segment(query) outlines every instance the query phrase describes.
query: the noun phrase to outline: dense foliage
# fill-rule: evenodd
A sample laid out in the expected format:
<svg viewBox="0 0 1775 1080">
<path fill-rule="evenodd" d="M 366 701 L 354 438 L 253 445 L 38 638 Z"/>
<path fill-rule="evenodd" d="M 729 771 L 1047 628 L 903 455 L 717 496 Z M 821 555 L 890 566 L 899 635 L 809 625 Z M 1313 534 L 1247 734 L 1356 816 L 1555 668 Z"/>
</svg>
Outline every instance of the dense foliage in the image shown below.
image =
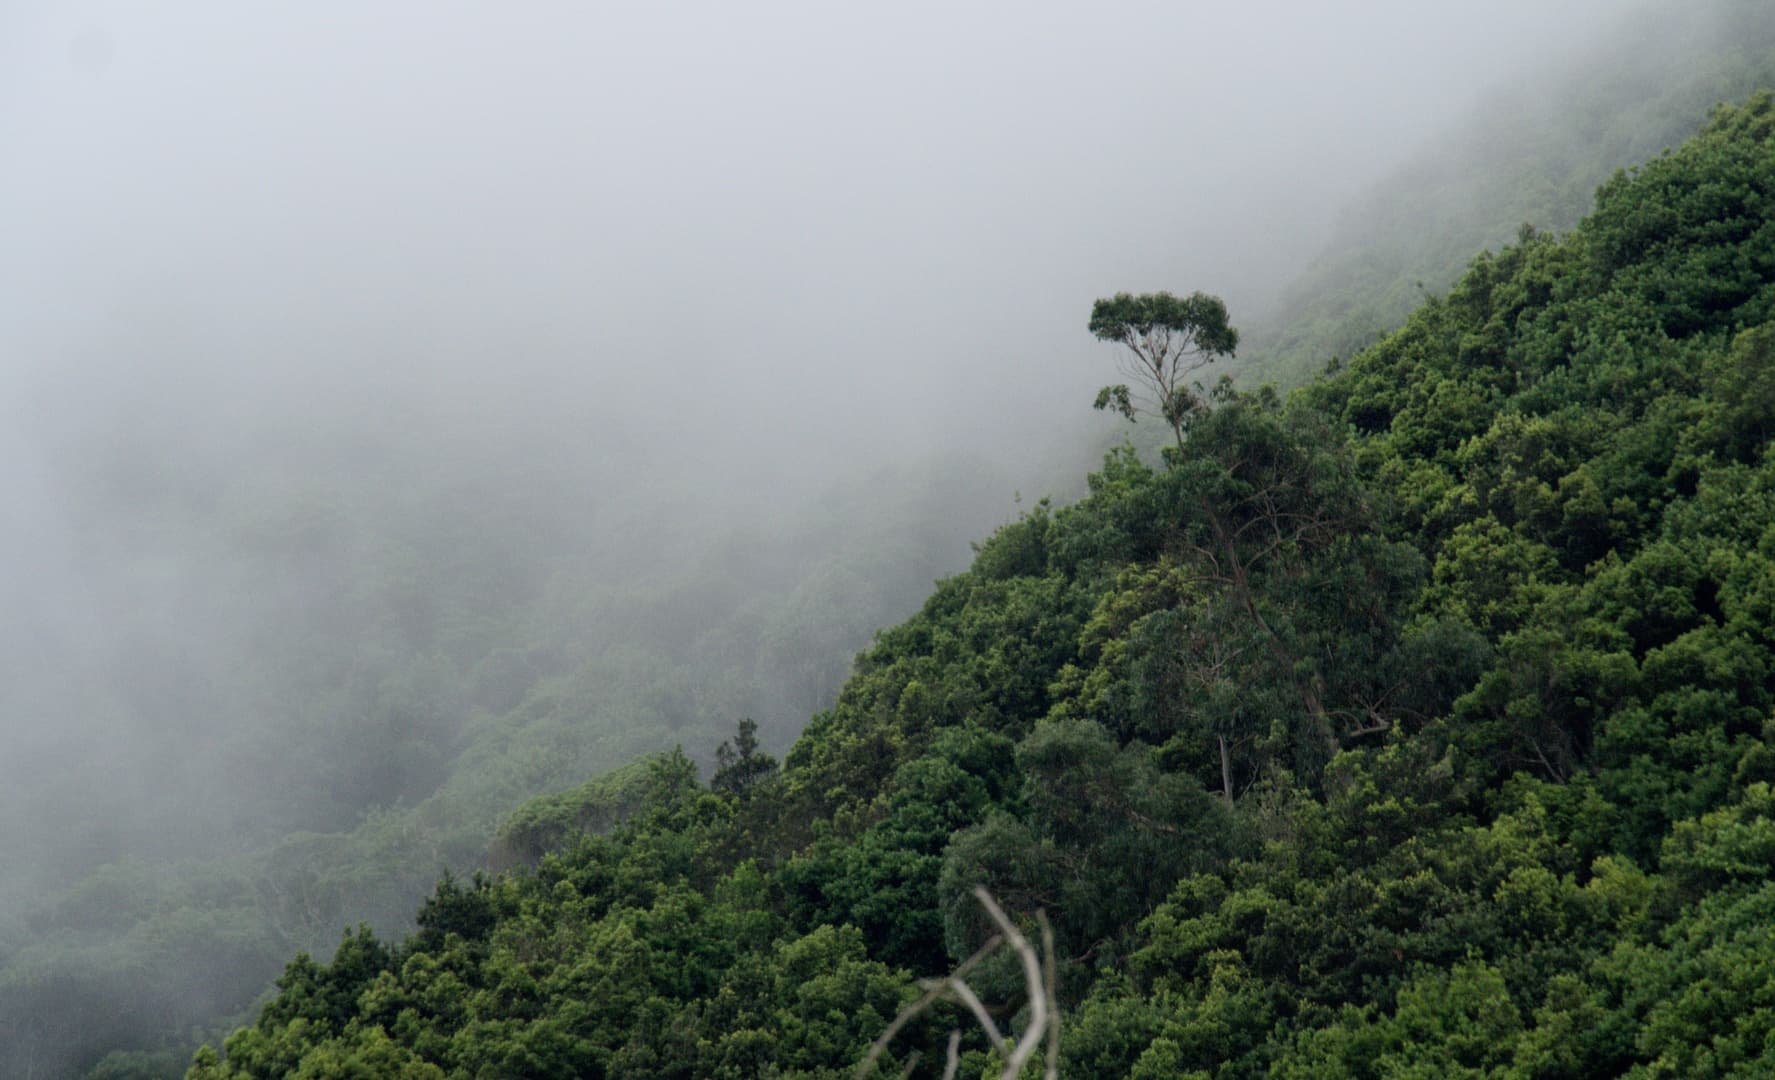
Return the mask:
<svg viewBox="0 0 1775 1080">
<path fill-rule="evenodd" d="M 1602 188 L 1593 215 L 1564 238 L 1526 231 L 1346 368 L 1290 399 L 1226 392 L 1156 464 L 1113 453 L 1077 505 L 1038 508 L 980 545 L 971 570 L 944 580 L 915 617 L 879 635 L 840 696 L 776 767 L 729 744 L 746 780 L 705 787 L 683 755 L 671 754 L 515 819 L 511 841 L 566 840 L 531 869 L 441 884 L 403 943 L 350 932 L 329 964 L 298 957 L 256 1023 L 197 1055 L 190 1077 L 844 1076 L 915 989 L 914 976 L 947 970 L 985 936 L 966 887 L 985 882 L 1014 911 L 1047 910 L 1059 935 L 1065 1076 L 1751 1076 L 1775 1058 L 1775 457 L 1775 99 L 1765 95 L 1717 114 L 1697 139 Z M 894 1044 L 934 1076 L 949 1018 L 935 1015 Z M 1021 983 L 1009 966 L 976 974 L 983 998 L 1015 1007 Z M 975 1034 L 962 1075 L 987 1075 L 990 1053 Z"/>
</svg>

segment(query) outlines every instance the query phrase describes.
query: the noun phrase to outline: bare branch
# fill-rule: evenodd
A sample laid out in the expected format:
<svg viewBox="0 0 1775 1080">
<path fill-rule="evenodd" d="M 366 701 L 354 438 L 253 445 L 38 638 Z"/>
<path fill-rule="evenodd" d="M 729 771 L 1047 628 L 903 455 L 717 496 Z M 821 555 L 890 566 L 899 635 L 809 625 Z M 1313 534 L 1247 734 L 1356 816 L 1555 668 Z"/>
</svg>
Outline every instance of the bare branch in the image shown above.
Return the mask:
<svg viewBox="0 0 1775 1080">
<path fill-rule="evenodd" d="M 1040 1041 L 1048 1021 L 1047 996 L 1043 986 L 1040 961 L 1027 940 L 1016 928 L 983 886 L 976 886 L 974 893 L 1023 963 L 1028 992 L 1031 1018 L 1023 1035 L 1011 1053 L 1001 1080 L 1014 1080 Z"/>
<path fill-rule="evenodd" d="M 996 1051 L 1006 1062 L 1000 1080 L 1014 1080 L 1046 1037 L 1047 1049 L 1044 1075 L 1049 1080 L 1058 1080 L 1060 1008 L 1058 1004 L 1055 953 L 1052 928 L 1043 911 L 1035 915 L 1041 928 L 1042 950 L 1040 956 L 983 886 L 973 892 L 1000 931 L 947 977 L 926 983 L 926 992 L 921 998 L 904 1008 L 871 1047 L 854 1074 L 861 1079 L 879 1067 L 879 1059 L 892 1039 L 914 1018 L 936 1002 L 948 998 L 970 1011 Z M 1017 953 L 1024 970 L 1030 1016 L 1026 1028 L 1014 1046 L 1008 1046 L 990 1013 L 962 977 L 999 945 L 1008 943 Z M 953 1080 L 959 1067 L 960 1029 L 950 1031 L 944 1080 Z M 909 1075 L 917 1055 L 904 1067 Z"/>
<path fill-rule="evenodd" d="M 1554 782 L 1563 784 L 1567 778 L 1548 758 L 1542 748 L 1539 741 L 1531 739 L 1530 744 L 1543 767 L 1547 770 L 1549 776 Z"/>
<path fill-rule="evenodd" d="M 950 1032 L 948 1044 L 946 1069 L 943 1074 L 943 1080 L 953 1080 L 959 1067 L 959 1046 L 961 1038 L 961 1033 L 959 1029 L 955 1029 Z"/>
<path fill-rule="evenodd" d="M 913 1019 L 931 1005 L 944 997 L 951 981 L 958 980 L 974 967 L 1003 942 L 1002 935 L 995 934 L 956 969 L 948 979 L 936 981 L 930 984 L 925 995 L 902 1011 L 872 1045 L 866 1057 L 860 1064 L 855 1075 L 860 1078 L 869 1074 L 892 1039 Z"/>
<path fill-rule="evenodd" d="M 1049 1014 L 1047 1056 L 1044 1080 L 1057 1080 L 1061 1019 L 1057 996 L 1057 975 L 1054 955 L 1055 951 L 1053 930 L 1044 910 L 1038 910 L 1036 916 L 1040 925 L 1043 945 L 1043 976 Z"/>
<path fill-rule="evenodd" d="M 974 1014 L 975 1018 L 987 1035 L 995 1050 L 1002 1054 L 1006 1052 L 1006 1044 L 995 1023 L 985 1007 L 965 981 L 959 978 L 953 977 L 946 981 L 954 995 Z"/>
</svg>

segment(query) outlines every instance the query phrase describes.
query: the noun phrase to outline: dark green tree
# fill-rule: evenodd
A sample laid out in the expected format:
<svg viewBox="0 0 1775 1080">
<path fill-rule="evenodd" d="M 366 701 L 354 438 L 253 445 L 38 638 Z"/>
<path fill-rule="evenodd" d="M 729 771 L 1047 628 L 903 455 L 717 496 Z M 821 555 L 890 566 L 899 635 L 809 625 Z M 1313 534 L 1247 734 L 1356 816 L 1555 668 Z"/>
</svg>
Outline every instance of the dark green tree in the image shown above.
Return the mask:
<svg viewBox="0 0 1775 1080">
<path fill-rule="evenodd" d="M 1128 382 L 1106 386 L 1099 391 L 1093 407 L 1114 410 L 1131 421 L 1143 412 L 1159 415 L 1171 426 L 1180 447 L 1189 418 L 1202 408 L 1189 376 L 1218 357 L 1232 357 L 1238 342 L 1238 332 L 1229 324 L 1227 308 L 1220 298 L 1197 292 L 1183 299 L 1164 291 L 1136 296 L 1125 292 L 1095 302 L 1088 327 L 1097 338 L 1122 344 L 1128 352 L 1119 356 L 1120 370 Z"/>
<path fill-rule="evenodd" d="M 739 794 L 775 774 L 779 765 L 775 758 L 759 751 L 759 743 L 756 737 L 757 723 L 748 718 L 739 721 L 734 739 L 721 743 L 716 752 L 716 768 L 710 780 L 711 789 Z"/>
</svg>

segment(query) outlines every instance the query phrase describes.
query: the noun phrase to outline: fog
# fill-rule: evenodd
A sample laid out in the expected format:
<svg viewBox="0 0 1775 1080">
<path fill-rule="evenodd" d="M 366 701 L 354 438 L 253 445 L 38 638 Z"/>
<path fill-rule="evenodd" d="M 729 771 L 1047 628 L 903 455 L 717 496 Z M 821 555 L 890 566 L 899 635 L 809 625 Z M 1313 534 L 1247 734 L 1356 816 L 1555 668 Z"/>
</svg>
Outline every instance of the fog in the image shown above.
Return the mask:
<svg viewBox="0 0 1775 1080">
<path fill-rule="evenodd" d="M 899 6 L 880 16 L 823 5 L 526 5 L 521 16 L 483 4 L 14 6 L 4 29 L 7 354 L 100 392 L 122 371 L 190 369 L 182 395 L 312 392 L 317 410 L 376 374 L 465 399 L 533 393 L 641 419 L 637 430 L 691 429 L 735 471 L 821 469 L 940 440 L 1000 444 L 1006 420 L 1024 432 L 1061 419 L 1096 365 L 1078 325 L 1092 295 L 1116 287 L 1209 288 L 1248 312 L 1322 235 L 1329 212 L 1454 107 L 1570 38 L 1605 4 L 1237 4 Z M 828 461 L 800 464 L 814 444 Z"/>
<path fill-rule="evenodd" d="M 105 862 L 251 852 L 296 829 L 349 830 L 369 806 L 413 806 L 437 791 L 477 728 L 534 696 L 492 694 L 477 651 L 571 625 L 575 636 L 523 654 L 545 676 L 635 636 L 713 648 L 696 611 L 758 567 L 741 614 L 795 588 L 794 604 L 899 618 L 931 577 L 964 565 L 968 540 L 1043 492 L 1065 488 L 1115 426 L 1087 406 L 1112 364 L 1083 328 L 1091 299 L 1119 289 L 1209 290 L 1227 299 L 1236 323 L 1261 315 L 1330 232 L 1338 209 L 1484 92 L 1571 53 L 1626 2 L 977 4 L 654 3 L 116 4 L 0 0 L 0 469 L 8 499 L 0 545 L 0 678 L 1 925 Z M 739 708 L 766 708 L 777 749 L 830 693 L 868 627 L 843 624 L 795 697 L 719 687 L 629 712 L 692 725 L 599 743 L 544 778 L 551 784 L 679 737 L 701 756 Z M 401 728 L 423 766 L 344 779 L 298 758 L 323 731 L 350 755 L 354 709 L 383 709 L 393 679 L 415 714 L 455 710 L 446 736 Z M 895 588 L 875 591 L 859 539 L 893 533 Z M 688 610 L 663 630 L 635 623 L 668 591 Z M 594 689 L 625 674 L 615 660 L 578 678 Z M 360 700 L 350 682 L 368 666 L 382 681 Z"/>
</svg>

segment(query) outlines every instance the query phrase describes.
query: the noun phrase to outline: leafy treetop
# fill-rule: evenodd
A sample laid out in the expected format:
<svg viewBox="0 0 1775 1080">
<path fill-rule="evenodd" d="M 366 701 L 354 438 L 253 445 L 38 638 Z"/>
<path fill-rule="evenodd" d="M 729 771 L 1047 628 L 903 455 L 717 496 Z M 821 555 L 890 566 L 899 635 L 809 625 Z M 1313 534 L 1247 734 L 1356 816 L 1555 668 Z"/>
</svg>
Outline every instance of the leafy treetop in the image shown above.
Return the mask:
<svg viewBox="0 0 1775 1080">
<path fill-rule="evenodd" d="M 1136 296 L 1125 292 L 1095 302 L 1088 328 L 1098 339 L 1120 343 L 1129 351 L 1120 357 L 1121 372 L 1137 390 L 1125 383 L 1103 387 L 1097 395 L 1095 409 L 1112 409 L 1132 421 L 1141 412 L 1157 413 L 1171 426 L 1181 447 L 1186 423 L 1200 406 L 1187 377 L 1217 357 L 1234 355 L 1239 332 L 1229 324 L 1227 308 L 1220 298 L 1197 292 L 1183 299 L 1164 291 Z"/>
</svg>

